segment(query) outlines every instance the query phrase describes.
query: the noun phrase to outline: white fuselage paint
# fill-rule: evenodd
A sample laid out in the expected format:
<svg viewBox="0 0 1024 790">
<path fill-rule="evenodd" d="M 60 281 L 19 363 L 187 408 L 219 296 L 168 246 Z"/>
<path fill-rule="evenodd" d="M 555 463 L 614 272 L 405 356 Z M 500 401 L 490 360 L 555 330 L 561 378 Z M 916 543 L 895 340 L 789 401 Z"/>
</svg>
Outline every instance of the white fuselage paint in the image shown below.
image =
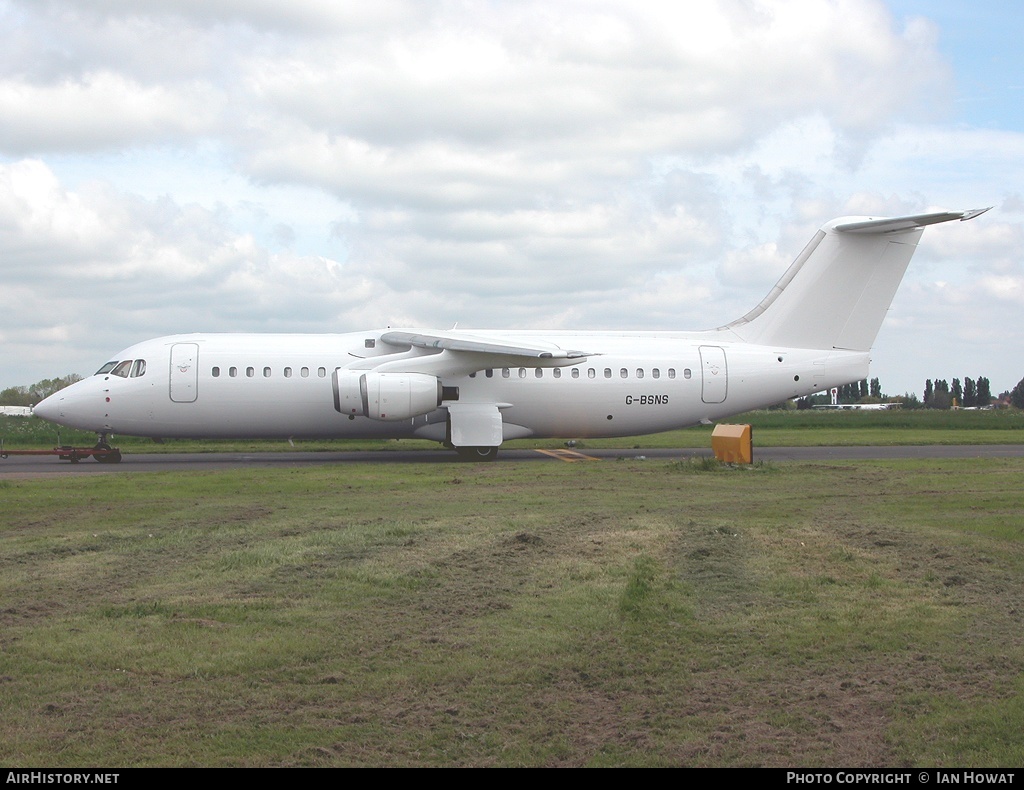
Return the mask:
<svg viewBox="0 0 1024 790">
<path fill-rule="evenodd" d="M 664 431 L 714 420 L 866 378 L 869 359 L 867 352 L 779 348 L 741 343 L 729 331 L 605 333 L 503 332 L 492 335 L 504 342 L 542 343 L 558 349 L 586 347 L 590 355 L 581 361 L 559 361 L 559 367 L 512 367 L 505 377 L 503 367 L 483 368 L 471 375 L 439 376 L 444 387 L 458 387 L 458 404 L 500 404 L 503 440 L 530 437 L 576 438 L 626 436 Z M 58 393 L 36 408 L 39 415 L 68 426 L 105 433 L 162 438 L 206 437 L 328 438 L 419 437 L 445 441 L 448 410 L 444 407 L 409 419 L 388 422 L 336 411 L 332 377 L 336 369 L 358 365 L 361 357 L 384 357 L 379 332 L 303 335 L 188 334 L 158 338 L 129 347 L 115 357 L 118 361 L 145 359 L 147 372 L 134 378 L 99 373 Z M 480 330 L 473 335 L 487 339 L 492 333 Z"/>
</svg>

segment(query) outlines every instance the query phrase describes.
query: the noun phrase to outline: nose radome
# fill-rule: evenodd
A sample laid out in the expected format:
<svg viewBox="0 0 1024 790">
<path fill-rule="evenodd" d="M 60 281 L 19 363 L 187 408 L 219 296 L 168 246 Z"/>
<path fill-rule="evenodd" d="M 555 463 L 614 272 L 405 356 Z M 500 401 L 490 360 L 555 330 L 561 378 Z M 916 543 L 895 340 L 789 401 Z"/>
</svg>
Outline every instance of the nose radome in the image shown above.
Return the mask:
<svg viewBox="0 0 1024 790">
<path fill-rule="evenodd" d="M 108 407 L 109 400 L 106 386 L 103 380 L 93 377 L 76 383 L 49 396 L 35 406 L 34 413 L 41 418 L 61 425 L 90 431 L 109 430 Z"/>
<path fill-rule="evenodd" d="M 48 421 L 56 421 L 61 415 L 61 403 L 63 399 L 60 392 L 49 396 L 34 406 L 33 411 L 34 415 Z"/>
</svg>

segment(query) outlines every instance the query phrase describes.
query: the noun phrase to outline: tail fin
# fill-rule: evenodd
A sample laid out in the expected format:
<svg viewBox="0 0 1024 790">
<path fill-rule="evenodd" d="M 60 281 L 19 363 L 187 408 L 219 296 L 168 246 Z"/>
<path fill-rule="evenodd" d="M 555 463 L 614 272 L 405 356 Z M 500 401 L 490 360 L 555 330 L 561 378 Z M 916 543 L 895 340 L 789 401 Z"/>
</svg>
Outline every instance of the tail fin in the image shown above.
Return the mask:
<svg viewBox="0 0 1024 790">
<path fill-rule="evenodd" d="M 821 228 L 762 302 L 743 317 L 721 328 L 730 330 L 746 342 L 770 346 L 869 351 L 926 226 L 958 219 L 964 222 L 984 213 L 988 208 L 962 212 L 943 212 L 885 219 L 850 217 L 833 220 Z"/>
</svg>

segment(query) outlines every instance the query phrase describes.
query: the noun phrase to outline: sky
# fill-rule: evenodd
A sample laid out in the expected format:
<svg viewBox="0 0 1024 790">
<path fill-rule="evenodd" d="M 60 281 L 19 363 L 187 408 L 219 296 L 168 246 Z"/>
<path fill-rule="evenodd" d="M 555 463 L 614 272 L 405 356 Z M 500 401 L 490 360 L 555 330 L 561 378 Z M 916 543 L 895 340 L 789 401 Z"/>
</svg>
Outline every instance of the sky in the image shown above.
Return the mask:
<svg viewBox="0 0 1024 790">
<path fill-rule="evenodd" d="M 699 4 L 632 0 L 486 1 L 336 0 L 0 0 L 0 389 L 73 373 L 88 375 L 135 341 L 181 332 L 341 332 L 395 326 L 430 328 L 708 329 L 738 318 L 760 301 L 821 224 L 839 215 L 894 215 L 995 206 L 978 220 L 929 227 L 876 341 L 871 371 L 887 394 L 922 393 L 925 379 L 988 377 L 996 394 L 1024 379 L 1024 62 L 1024 12 L 1017 3 L 937 0 L 710 0 Z"/>
</svg>

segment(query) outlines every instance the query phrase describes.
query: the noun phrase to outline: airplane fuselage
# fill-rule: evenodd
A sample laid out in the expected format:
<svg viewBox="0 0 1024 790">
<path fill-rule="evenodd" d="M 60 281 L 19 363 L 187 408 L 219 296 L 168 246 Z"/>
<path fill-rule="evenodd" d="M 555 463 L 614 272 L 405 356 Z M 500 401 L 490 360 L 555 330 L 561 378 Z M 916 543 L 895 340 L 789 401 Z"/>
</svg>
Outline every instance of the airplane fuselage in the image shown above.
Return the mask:
<svg viewBox="0 0 1024 790">
<path fill-rule="evenodd" d="M 416 437 L 445 441 L 449 405 L 498 404 L 502 420 L 502 440 L 530 437 L 613 437 L 657 432 L 707 422 L 866 377 L 868 353 L 754 346 L 729 339 L 728 332 L 656 333 L 500 333 L 500 338 L 570 348 L 585 346 L 592 352 L 581 362 L 554 367 L 494 366 L 464 374 L 438 377 L 450 398 L 428 412 L 396 420 L 382 420 L 341 412 L 336 397 L 338 371 L 362 360 L 377 361 L 401 353 L 381 341 L 383 331 L 345 334 L 289 335 L 194 334 L 163 337 L 134 345 L 117 355 L 118 366 L 95 375 L 58 394 L 44 416 L 66 425 L 98 432 L 162 438 L 200 437 L 329 438 Z M 144 360 L 144 372 L 137 376 L 137 360 Z"/>
</svg>

